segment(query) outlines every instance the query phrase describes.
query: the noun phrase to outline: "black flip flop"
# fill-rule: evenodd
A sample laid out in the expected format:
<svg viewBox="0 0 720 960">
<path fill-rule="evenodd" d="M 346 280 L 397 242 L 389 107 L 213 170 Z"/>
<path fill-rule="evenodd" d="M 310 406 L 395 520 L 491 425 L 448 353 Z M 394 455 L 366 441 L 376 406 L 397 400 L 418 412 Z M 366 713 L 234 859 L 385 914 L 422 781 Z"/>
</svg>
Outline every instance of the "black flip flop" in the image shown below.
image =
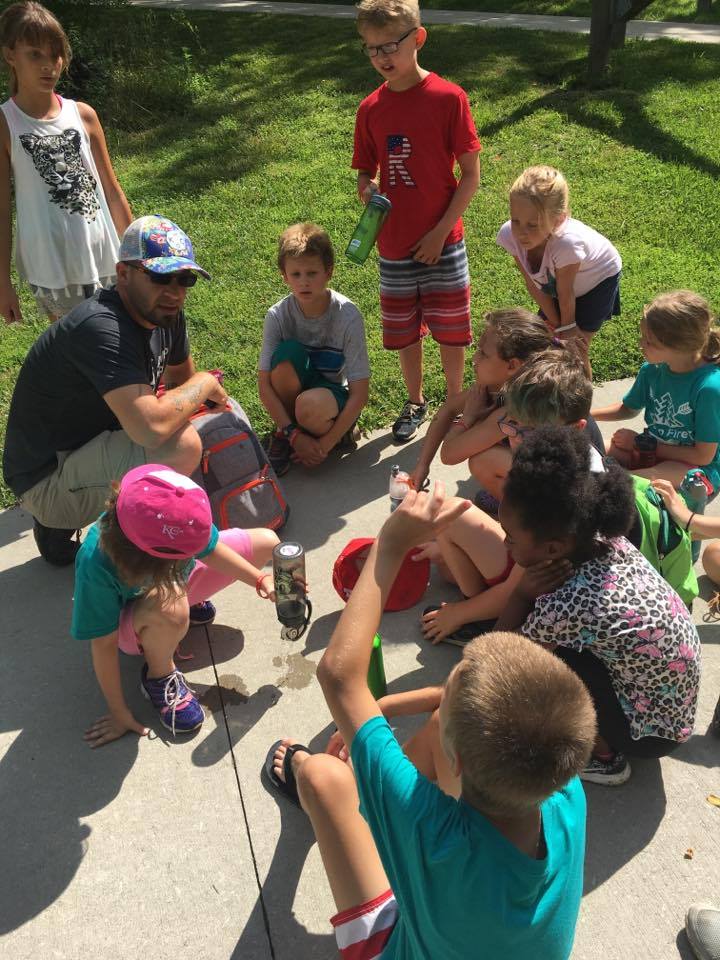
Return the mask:
<svg viewBox="0 0 720 960">
<path fill-rule="evenodd" d="M 312 753 L 307 747 L 301 744 L 293 744 L 287 747 L 283 765 L 283 772 L 285 780 L 280 779 L 274 771 L 274 754 L 284 741 L 278 740 L 272 746 L 268 752 L 264 766 L 264 771 L 271 785 L 279 792 L 299 808 L 301 807 L 294 774 L 291 762 L 293 755 L 299 751 Z"/>
</svg>

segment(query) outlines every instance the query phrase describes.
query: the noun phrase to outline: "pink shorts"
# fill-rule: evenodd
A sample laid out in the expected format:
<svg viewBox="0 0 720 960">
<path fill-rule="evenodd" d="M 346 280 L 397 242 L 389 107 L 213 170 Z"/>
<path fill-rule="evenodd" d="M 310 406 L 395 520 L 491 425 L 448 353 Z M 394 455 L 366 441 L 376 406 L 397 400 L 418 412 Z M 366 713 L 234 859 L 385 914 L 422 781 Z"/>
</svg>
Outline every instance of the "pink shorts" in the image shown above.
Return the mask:
<svg viewBox="0 0 720 960">
<path fill-rule="evenodd" d="M 195 565 L 189 577 L 187 594 L 190 606 L 207 599 L 234 582 L 233 578 L 212 569 L 200 560 L 196 560 Z M 121 611 L 118 632 L 118 645 L 120 650 L 129 655 L 142 655 L 143 651 L 134 626 L 134 601 L 127 602 Z M 225 544 L 246 560 L 252 561 L 252 547 L 251 540 L 247 532 L 237 527 L 219 531 L 219 541 Z"/>
<path fill-rule="evenodd" d="M 397 920 L 398 908 L 393 892 L 389 889 L 384 893 L 368 902 L 337 914 L 330 921 L 335 929 L 336 941 L 342 960 L 373 960 L 380 957 L 391 935 Z"/>
</svg>

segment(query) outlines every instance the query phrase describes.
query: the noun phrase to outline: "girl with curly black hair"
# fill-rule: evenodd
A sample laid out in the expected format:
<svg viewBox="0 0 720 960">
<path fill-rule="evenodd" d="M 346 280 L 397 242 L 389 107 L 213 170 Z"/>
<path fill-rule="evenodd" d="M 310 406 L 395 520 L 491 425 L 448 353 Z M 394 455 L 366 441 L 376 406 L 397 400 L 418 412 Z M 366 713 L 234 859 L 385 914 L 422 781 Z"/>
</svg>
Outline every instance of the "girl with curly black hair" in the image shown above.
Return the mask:
<svg viewBox="0 0 720 960">
<path fill-rule="evenodd" d="M 663 757 L 690 737 L 694 723 L 700 674 L 700 641 L 684 602 L 624 536 L 634 519 L 634 497 L 631 479 L 619 466 L 609 463 L 604 473 L 591 473 L 588 440 L 577 430 L 547 426 L 532 431 L 517 451 L 506 482 L 500 514 L 508 555 L 524 570 L 497 624 L 497 629 L 518 629 L 532 640 L 547 645 L 583 679 L 593 699 L 597 713 L 599 736 L 583 779 L 612 786 L 627 781 L 631 771 L 626 756 Z"/>
</svg>

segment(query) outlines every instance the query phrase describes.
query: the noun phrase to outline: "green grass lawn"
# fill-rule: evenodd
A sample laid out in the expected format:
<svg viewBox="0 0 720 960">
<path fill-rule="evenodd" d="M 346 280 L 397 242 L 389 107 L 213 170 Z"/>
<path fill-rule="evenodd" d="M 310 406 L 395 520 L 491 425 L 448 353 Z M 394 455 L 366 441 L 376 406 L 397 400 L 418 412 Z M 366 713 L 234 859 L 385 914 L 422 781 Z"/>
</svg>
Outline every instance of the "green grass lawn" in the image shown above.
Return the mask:
<svg viewBox="0 0 720 960">
<path fill-rule="evenodd" d="M 101 112 L 116 169 L 136 214 L 162 212 L 189 229 L 199 260 L 213 272 L 213 283 L 199 283 L 189 296 L 188 309 L 194 356 L 201 366 L 225 368 L 229 386 L 261 428 L 266 422 L 256 397 L 255 370 L 265 310 L 285 293 L 274 264 L 276 237 L 290 222 L 312 218 L 327 227 L 336 242 L 339 257 L 333 285 L 358 303 L 366 318 L 373 373 L 370 404 L 361 421 L 368 428 L 389 424 L 404 399 L 396 359 L 380 347 L 375 258 L 359 269 L 341 255 L 359 214 L 350 162 L 354 116 L 358 101 L 376 85 L 377 76 L 358 50 L 353 25 L 346 21 L 207 13 L 179 14 L 129 10 L 103 14 L 93 29 L 93 43 L 105 52 L 113 69 L 92 77 L 87 98 Z M 573 213 L 611 238 L 624 256 L 623 315 L 605 327 L 592 346 L 593 366 L 598 379 L 633 374 L 640 363 L 636 337 L 641 308 L 656 292 L 684 285 L 698 290 L 720 306 L 720 216 L 717 105 L 720 100 L 720 48 L 660 41 L 630 43 L 614 57 L 609 87 L 589 92 L 573 84 L 584 69 L 587 40 L 579 36 L 432 26 L 422 62 L 467 89 L 484 146 L 482 186 L 465 219 L 477 326 L 488 308 L 529 301 L 524 286 L 509 257 L 493 241 L 507 213 L 507 187 L 526 164 L 543 161 L 558 165 L 570 179 Z M 44 327 L 24 287 L 26 325 L 0 330 L 0 405 L 4 418 L 17 371 L 29 346 Z M 427 348 L 427 390 L 435 401 L 442 396 L 442 378 L 436 348 Z M 63 22 L 85 29 L 78 6 L 53 4 Z M 147 56 L 148 35 L 164 38 L 154 59 Z M 12 502 L 6 491 L 0 491 L 0 503 Z"/>
<path fill-rule="evenodd" d="M 421 9 L 444 9 L 467 10 L 514 14 L 527 14 L 589 17 L 591 12 L 591 0 L 421 0 Z M 711 12 L 698 16 L 696 0 L 655 0 L 641 15 L 639 19 L 651 20 L 682 21 L 701 23 L 720 23 L 720 0 L 714 0 Z M 329 3 L 347 2 L 347 0 L 312 0 L 312 2 Z"/>
</svg>

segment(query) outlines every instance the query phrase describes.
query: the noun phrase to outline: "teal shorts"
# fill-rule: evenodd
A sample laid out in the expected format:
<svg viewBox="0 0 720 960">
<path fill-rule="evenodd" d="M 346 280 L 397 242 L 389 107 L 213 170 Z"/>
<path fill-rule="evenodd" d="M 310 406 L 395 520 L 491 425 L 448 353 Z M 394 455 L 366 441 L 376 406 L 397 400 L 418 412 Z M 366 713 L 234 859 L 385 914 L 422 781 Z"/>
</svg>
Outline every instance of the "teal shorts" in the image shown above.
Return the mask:
<svg viewBox="0 0 720 960">
<path fill-rule="evenodd" d="M 343 410 L 349 395 L 348 387 L 332 382 L 320 373 L 312 364 L 309 353 L 306 347 L 297 340 L 287 340 L 281 342 L 274 351 L 271 360 L 271 370 L 283 362 L 290 362 L 293 367 L 300 382 L 302 391 L 318 388 L 323 388 L 329 390 L 336 400 L 339 412 Z"/>
</svg>

